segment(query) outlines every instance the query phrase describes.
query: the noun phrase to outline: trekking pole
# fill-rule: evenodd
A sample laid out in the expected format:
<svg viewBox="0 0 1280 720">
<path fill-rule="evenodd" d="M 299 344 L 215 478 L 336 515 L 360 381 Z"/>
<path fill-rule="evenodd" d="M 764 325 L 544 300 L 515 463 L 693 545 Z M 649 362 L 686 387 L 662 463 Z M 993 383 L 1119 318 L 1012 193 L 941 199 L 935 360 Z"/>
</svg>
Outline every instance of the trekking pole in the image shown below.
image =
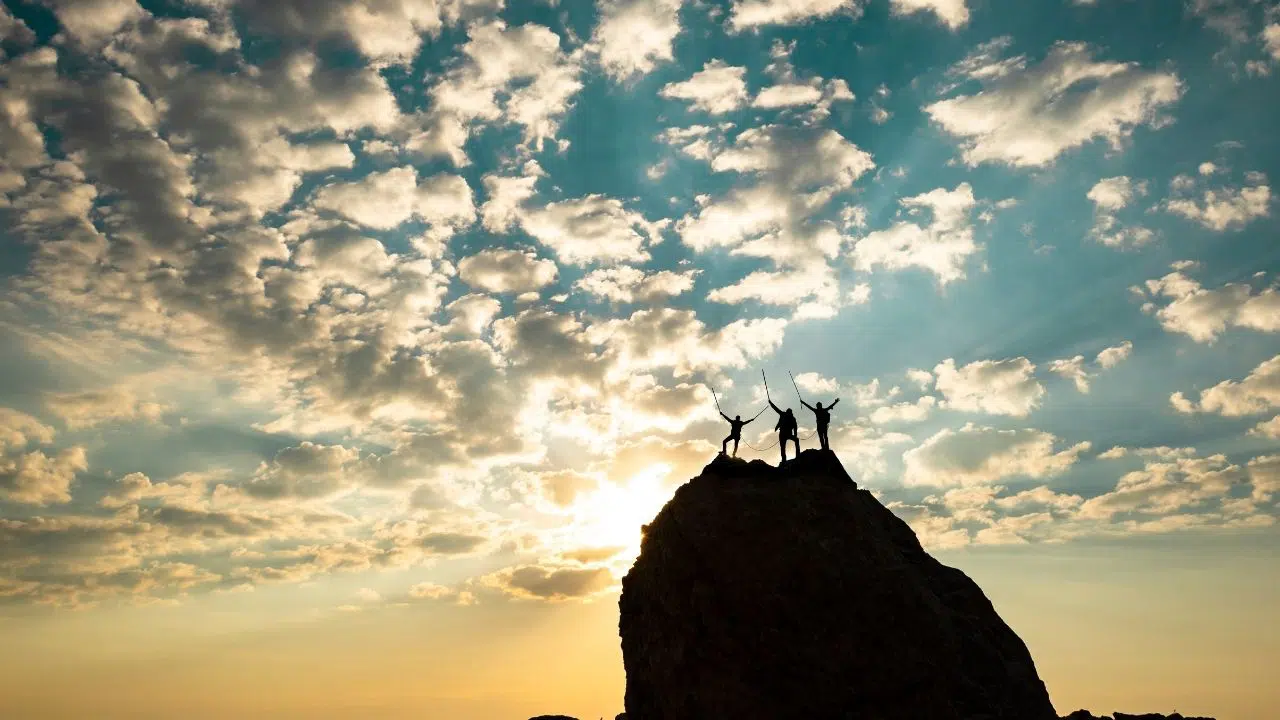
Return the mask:
<svg viewBox="0 0 1280 720">
<path fill-rule="evenodd" d="M 719 405 L 714 388 L 708 385 L 708 387 L 713 395 L 713 399 L 717 408 L 718 412 L 723 415 L 723 411 Z"/>
<path fill-rule="evenodd" d="M 790 371 L 788 371 L 789 376 L 790 376 L 798 398 L 803 405 L 804 403 L 803 399 L 798 389 L 798 386 L 795 381 L 794 377 Z"/>
</svg>

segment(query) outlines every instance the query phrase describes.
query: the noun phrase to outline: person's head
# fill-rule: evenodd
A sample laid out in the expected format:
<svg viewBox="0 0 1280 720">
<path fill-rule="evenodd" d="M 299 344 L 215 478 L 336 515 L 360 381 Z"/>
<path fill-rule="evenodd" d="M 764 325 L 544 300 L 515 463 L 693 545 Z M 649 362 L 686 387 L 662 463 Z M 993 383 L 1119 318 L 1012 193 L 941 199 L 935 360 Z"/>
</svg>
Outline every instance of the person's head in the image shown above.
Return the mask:
<svg viewBox="0 0 1280 720">
<path fill-rule="evenodd" d="M 740 415 L 735 415 L 735 420 L 740 421 L 741 417 Z"/>
<path fill-rule="evenodd" d="M 787 408 L 785 411 L 785 415 L 789 416 L 793 415 L 793 412 L 791 408 Z"/>
<path fill-rule="evenodd" d="M 823 405 L 819 400 L 816 404 L 816 409 L 820 410 L 823 409 Z"/>
</svg>

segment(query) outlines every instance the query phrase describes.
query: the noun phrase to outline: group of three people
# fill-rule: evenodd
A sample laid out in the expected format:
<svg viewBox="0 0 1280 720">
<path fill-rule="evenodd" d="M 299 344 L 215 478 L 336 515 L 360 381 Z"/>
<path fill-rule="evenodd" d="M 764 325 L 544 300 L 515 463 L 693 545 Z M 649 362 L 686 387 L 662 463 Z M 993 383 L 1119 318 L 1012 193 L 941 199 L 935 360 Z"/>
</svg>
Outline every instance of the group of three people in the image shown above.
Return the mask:
<svg viewBox="0 0 1280 720">
<path fill-rule="evenodd" d="M 794 442 L 797 458 L 800 453 L 798 430 L 798 423 L 792 410 L 788 408 L 784 410 L 780 408 L 769 399 L 769 405 L 779 416 L 774 428 L 779 434 L 779 445 L 781 449 L 781 462 L 785 463 L 787 459 L 786 451 L 788 442 Z M 814 413 L 820 445 L 823 450 L 829 450 L 828 432 L 831 416 L 831 411 L 839 401 L 838 398 L 824 408 L 820 401 L 814 407 L 801 400 L 801 404 Z M 740 415 L 730 418 L 721 411 L 722 417 L 731 424 L 731 432 L 722 442 L 721 454 L 726 454 L 728 443 L 733 442 L 733 456 L 736 457 L 742 429 L 756 419 L 759 415 L 743 422 Z"/>
</svg>

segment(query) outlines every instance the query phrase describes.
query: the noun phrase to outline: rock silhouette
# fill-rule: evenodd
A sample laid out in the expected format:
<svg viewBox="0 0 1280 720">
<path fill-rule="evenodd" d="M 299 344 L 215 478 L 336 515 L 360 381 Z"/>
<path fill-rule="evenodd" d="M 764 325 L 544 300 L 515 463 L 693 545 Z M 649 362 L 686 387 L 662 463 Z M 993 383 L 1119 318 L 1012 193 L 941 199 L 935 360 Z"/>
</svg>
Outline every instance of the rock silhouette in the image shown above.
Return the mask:
<svg viewBox="0 0 1280 720">
<path fill-rule="evenodd" d="M 779 718 L 908 720 L 1054 720 L 1058 718 L 1026 646 L 1001 619 L 976 584 L 958 570 L 940 564 L 923 550 L 910 528 L 852 481 L 832 452 L 810 449 L 782 468 L 720 456 L 678 491 L 647 528 L 641 553 L 624 580 L 620 604 L 620 631 L 626 676 L 625 710 L 629 720 L 775 719 Z"/>
<path fill-rule="evenodd" d="M 1062 720 L 1216 720 L 1211 717 L 1192 717 L 1180 715 L 1177 711 L 1170 715 L 1158 715 L 1153 712 L 1146 715 L 1130 715 L 1125 712 L 1115 712 L 1111 715 L 1095 716 L 1084 710 L 1077 710 L 1071 714 L 1062 718 Z"/>
</svg>

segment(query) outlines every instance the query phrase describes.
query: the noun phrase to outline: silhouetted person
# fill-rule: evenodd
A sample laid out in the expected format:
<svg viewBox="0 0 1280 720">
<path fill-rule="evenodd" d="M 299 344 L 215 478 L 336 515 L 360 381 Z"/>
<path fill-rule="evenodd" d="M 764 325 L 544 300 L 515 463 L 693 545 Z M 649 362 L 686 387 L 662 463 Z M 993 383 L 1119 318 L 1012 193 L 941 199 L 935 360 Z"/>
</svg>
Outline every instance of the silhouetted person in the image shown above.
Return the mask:
<svg viewBox="0 0 1280 720">
<path fill-rule="evenodd" d="M 797 458 L 800 452 L 798 433 L 798 424 L 791 409 L 782 410 L 769 399 L 769 405 L 780 415 L 774 429 L 779 432 L 779 442 L 781 450 L 781 463 L 785 463 L 787 442 L 792 440 L 795 444 Z"/>
<path fill-rule="evenodd" d="M 823 450 L 829 450 L 828 433 L 828 429 L 831 417 L 830 412 L 839 401 L 839 397 L 824 409 L 823 404 L 819 402 L 814 406 L 810 406 L 802 400 L 801 401 L 804 406 L 812 411 L 815 415 L 817 427 L 817 433 L 820 440 L 820 445 Z"/>
<path fill-rule="evenodd" d="M 722 442 L 722 449 L 721 454 L 726 454 L 727 444 L 731 439 L 734 444 L 733 457 L 737 457 L 736 456 L 741 435 L 742 428 L 754 421 L 756 418 L 744 421 L 738 415 L 731 419 L 721 411 L 721 416 L 731 424 L 731 433 Z"/>
</svg>

